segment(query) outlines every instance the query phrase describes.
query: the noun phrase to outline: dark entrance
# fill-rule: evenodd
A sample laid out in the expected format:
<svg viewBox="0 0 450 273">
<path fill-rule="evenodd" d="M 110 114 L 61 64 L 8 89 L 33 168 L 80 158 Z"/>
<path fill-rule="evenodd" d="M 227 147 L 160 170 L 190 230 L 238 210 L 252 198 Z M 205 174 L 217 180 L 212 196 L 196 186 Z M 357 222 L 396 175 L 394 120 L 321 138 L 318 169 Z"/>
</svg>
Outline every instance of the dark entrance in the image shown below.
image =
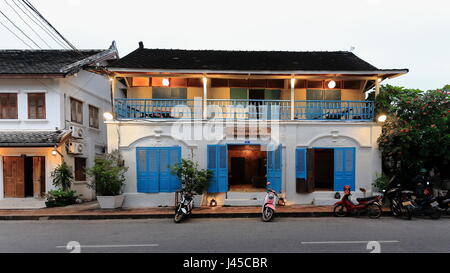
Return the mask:
<svg viewBox="0 0 450 273">
<path fill-rule="evenodd" d="M 334 149 L 314 149 L 314 186 L 315 190 L 332 191 L 334 188 Z"/>
<path fill-rule="evenodd" d="M 267 174 L 267 168 L 266 164 L 267 156 L 267 152 L 261 150 L 261 146 L 257 145 L 228 145 L 229 169 L 229 179 L 230 191 L 256 191 L 263 190 L 266 188 Z"/>
</svg>

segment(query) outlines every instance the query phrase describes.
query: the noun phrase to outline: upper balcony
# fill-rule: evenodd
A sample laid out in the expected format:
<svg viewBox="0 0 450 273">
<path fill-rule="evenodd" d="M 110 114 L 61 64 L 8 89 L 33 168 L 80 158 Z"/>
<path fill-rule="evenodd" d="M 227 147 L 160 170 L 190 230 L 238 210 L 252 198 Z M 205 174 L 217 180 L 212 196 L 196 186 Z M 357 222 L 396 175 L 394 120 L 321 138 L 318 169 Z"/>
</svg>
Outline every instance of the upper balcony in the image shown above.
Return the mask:
<svg viewBox="0 0 450 273">
<path fill-rule="evenodd" d="M 140 77 L 128 77 L 125 83 L 129 86 L 120 98 L 115 98 L 115 118 L 122 121 L 129 120 L 209 120 L 213 119 L 232 120 L 268 120 L 291 121 L 350 121 L 357 122 L 374 120 L 374 102 L 365 100 L 364 90 L 366 82 L 357 80 L 341 80 L 337 81 L 321 79 L 309 80 L 261 78 L 257 79 L 203 78 Z"/>
</svg>

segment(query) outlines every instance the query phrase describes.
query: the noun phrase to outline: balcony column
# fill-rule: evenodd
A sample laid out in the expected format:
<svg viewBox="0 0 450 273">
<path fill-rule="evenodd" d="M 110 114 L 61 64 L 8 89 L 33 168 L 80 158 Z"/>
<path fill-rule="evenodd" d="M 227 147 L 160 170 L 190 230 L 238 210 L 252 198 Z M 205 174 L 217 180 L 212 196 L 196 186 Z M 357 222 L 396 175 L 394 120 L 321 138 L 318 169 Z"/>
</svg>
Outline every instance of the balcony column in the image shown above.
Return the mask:
<svg viewBox="0 0 450 273">
<path fill-rule="evenodd" d="M 111 114 L 116 118 L 115 100 L 116 96 L 116 84 L 117 86 L 116 80 L 116 76 L 112 76 L 114 77 L 109 77 L 109 81 L 111 86 Z"/>
<path fill-rule="evenodd" d="M 295 78 L 292 78 L 291 81 L 290 85 L 291 89 L 291 120 L 294 120 L 295 118 L 295 86 L 296 82 Z"/>
<path fill-rule="evenodd" d="M 381 83 L 380 79 L 376 79 L 375 82 L 375 99 L 380 93 L 380 81 Z"/>
<path fill-rule="evenodd" d="M 204 76 L 202 80 L 203 80 L 203 114 L 203 119 L 206 120 L 207 118 L 207 109 L 208 87 L 208 80 L 206 76 Z"/>
</svg>

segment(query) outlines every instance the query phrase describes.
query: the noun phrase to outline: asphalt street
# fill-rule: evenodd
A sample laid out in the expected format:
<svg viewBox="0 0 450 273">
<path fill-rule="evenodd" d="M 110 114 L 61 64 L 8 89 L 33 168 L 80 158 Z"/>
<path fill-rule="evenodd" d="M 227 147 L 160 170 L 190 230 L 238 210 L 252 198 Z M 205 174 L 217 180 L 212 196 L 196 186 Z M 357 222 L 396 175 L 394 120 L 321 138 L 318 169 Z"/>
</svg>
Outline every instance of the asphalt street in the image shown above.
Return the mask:
<svg viewBox="0 0 450 273">
<path fill-rule="evenodd" d="M 96 253 L 249 253 L 367 253 L 374 251 L 385 253 L 430 253 L 441 252 L 450 253 L 450 218 L 444 218 L 438 221 L 425 218 L 410 221 L 386 217 L 376 220 L 362 217 L 358 218 L 276 218 L 274 222 L 264 223 L 257 219 L 191 219 L 177 225 L 170 219 L 142 220 L 67 221 L 0 221 L 0 253 L 67 253 L 71 252 Z"/>
</svg>

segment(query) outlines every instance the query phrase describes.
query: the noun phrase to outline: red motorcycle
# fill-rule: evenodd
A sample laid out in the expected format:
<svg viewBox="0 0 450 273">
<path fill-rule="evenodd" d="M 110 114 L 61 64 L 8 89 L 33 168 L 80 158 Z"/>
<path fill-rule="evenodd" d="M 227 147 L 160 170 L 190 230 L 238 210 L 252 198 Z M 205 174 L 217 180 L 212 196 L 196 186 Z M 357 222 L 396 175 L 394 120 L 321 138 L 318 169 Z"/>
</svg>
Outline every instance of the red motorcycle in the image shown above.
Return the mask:
<svg viewBox="0 0 450 273">
<path fill-rule="evenodd" d="M 381 203 L 383 196 L 376 196 L 365 198 L 357 198 L 358 205 L 354 203 L 350 200 L 351 192 L 351 186 L 344 186 L 344 195 L 341 201 L 337 202 L 334 206 L 334 217 L 342 217 L 350 215 L 354 212 L 360 213 L 361 212 L 367 211 L 370 218 L 375 219 L 379 218 L 382 213 Z"/>
</svg>

